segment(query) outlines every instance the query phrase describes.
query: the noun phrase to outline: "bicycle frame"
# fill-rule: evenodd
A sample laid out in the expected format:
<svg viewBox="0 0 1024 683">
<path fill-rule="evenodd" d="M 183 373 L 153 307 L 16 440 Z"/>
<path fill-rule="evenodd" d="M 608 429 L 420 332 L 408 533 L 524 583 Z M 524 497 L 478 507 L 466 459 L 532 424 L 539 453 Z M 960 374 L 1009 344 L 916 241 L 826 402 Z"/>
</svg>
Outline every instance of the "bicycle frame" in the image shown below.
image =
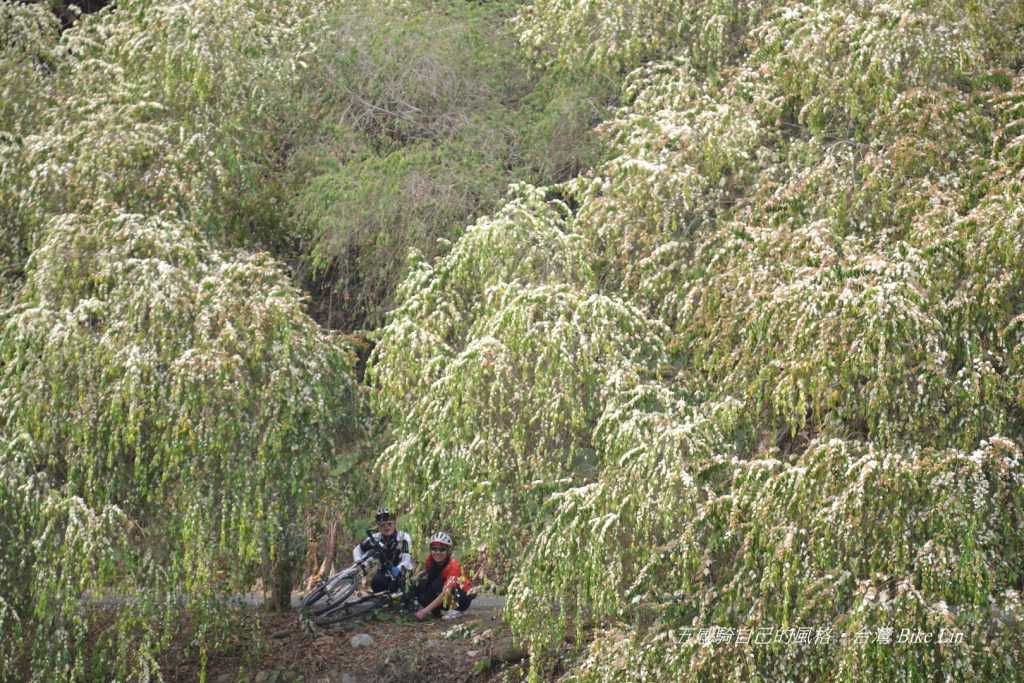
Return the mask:
<svg viewBox="0 0 1024 683">
<path fill-rule="evenodd" d="M 310 592 L 303 600 L 300 609 L 303 619 L 318 625 L 325 625 L 351 617 L 370 612 L 386 605 L 391 599 L 389 591 L 373 593 L 351 601 L 348 595 L 335 605 L 330 604 L 330 595 L 343 582 L 352 580 L 353 571 L 358 571 L 360 584 L 369 572 L 369 568 L 374 561 L 378 562 L 382 571 L 387 572 L 394 566 L 386 557 L 386 550 L 374 537 L 374 529 L 367 529 L 367 537 L 361 544 L 369 541 L 370 549 L 361 559 L 325 580 L 321 578 Z M 307 614 L 324 596 L 329 596 L 326 608 L 311 615 Z"/>
</svg>

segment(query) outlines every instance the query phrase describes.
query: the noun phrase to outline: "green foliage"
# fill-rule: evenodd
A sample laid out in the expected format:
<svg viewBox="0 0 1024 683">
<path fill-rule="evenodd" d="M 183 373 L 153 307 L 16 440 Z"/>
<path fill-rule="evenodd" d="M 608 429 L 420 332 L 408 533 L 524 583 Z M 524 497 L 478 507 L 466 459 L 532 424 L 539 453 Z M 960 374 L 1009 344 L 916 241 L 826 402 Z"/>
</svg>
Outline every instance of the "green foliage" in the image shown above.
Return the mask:
<svg viewBox="0 0 1024 683">
<path fill-rule="evenodd" d="M 124 1 L 63 31 L 42 5 L 0 5 L 0 204 L 3 328 L 0 340 L 0 628 L 0 679 L 151 679 L 186 613 L 199 660 L 231 635 L 234 616 L 219 599 L 262 576 L 287 591 L 300 524 L 365 476 L 360 444 L 337 445 L 359 426 L 348 346 L 315 326 L 283 267 L 255 246 L 285 257 L 326 300 L 314 304 L 331 326 L 373 326 L 387 319 L 369 365 L 376 406 L 395 436 L 379 463 L 387 496 L 423 531 L 443 520 L 468 548 L 509 569 L 510 621 L 531 647 L 533 675 L 542 674 L 569 634 L 577 637 L 575 680 L 1012 679 L 1020 669 L 1024 358 L 1024 236 L 1021 44 L 1024 10 L 1020 2 L 664 2 L 535 2 L 517 7 L 511 24 L 538 72 L 511 53 L 507 3 L 201 2 Z M 847 638 L 824 646 L 700 645 L 686 628 L 826 627 Z M 885 628 L 963 632 L 961 645 L 858 643 L 858 634 Z M 622 107 L 591 136 L 611 100 Z"/>
<path fill-rule="evenodd" d="M 1024 17 L 1020 3 L 958 4 L 936 1 L 876 5 L 854 2 L 752 4 L 662 3 L 643 14 L 613 3 L 533 3 L 518 15 L 520 34 L 549 68 L 622 80 L 624 106 L 600 129 L 613 158 L 577 179 L 518 198 L 468 231 L 445 258 L 413 269 L 373 358 L 379 409 L 393 420 L 397 441 L 381 462 L 381 473 L 419 515 L 453 520 L 454 531 L 511 564 L 509 617 L 531 648 L 533 675 L 542 674 L 568 634 L 576 634 L 579 656 L 572 680 L 932 680 L 943 677 L 1011 680 L 1020 668 L 1021 580 L 1022 386 L 1021 101 L 1019 36 Z M 697 642 L 698 629 L 831 628 L 833 643 L 761 645 Z M 930 633 L 931 643 L 876 642 L 885 628 Z M 964 634 L 959 645 L 935 643 L 942 627 Z M 713 26 L 743 40 L 716 43 L 707 36 Z M 543 237 L 546 260 L 532 259 L 530 245 Z"/>
<path fill-rule="evenodd" d="M 309 93 L 338 114 L 344 122 L 363 133 L 380 150 L 386 152 L 410 142 L 451 139 L 468 127 L 478 127 L 480 119 L 500 105 L 499 97 L 525 85 L 512 57 L 502 47 L 507 39 L 497 24 L 502 6 L 486 7 L 460 2 L 425 3 L 413 2 L 388 2 L 367 6 L 356 3 L 337 4 L 319 51 L 311 85 L 319 89 Z M 512 67 L 512 72 L 495 72 Z"/>
<path fill-rule="evenodd" d="M 0 347 L 4 372 L 1 397 L 10 434 L 24 434 L 24 455 L 33 470 L 45 472 L 55 495 L 74 497 L 86 511 L 116 505 L 145 534 L 134 550 L 119 556 L 119 562 L 153 596 L 185 590 L 187 608 L 200 605 L 217 591 L 246 589 L 268 559 L 280 555 L 289 530 L 316 492 L 318 479 L 332 459 L 335 439 L 353 428 L 354 391 L 348 354 L 337 342 L 325 336 L 303 311 L 302 300 L 279 267 L 264 255 L 222 256 L 207 247 L 194 227 L 169 219 L 121 213 L 109 206 L 88 215 L 65 214 L 50 226 L 46 242 L 32 255 L 27 283 L 16 307 L 9 313 Z M 123 581 L 102 587 L 125 590 Z"/>
<path fill-rule="evenodd" d="M 0 242 L 0 303 L 8 302 L 22 279 L 24 264 L 31 250 L 36 231 L 31 208 L 12 179 L 26 176 L 29 166 L 23 146 L 22 136 L 31 131 L 37 118 L 50 102 L 46 83 L 59 54 L 57 43 L 59 23 L 42 5 L 21 6 L 6 3 L 0 7 L 0 71 L 5 75 L 0 81 L 0 225 L 4 226 L 3 238 Z"/>
<path fill-rule="evenodd" d="M 407 272 L 410 248 L 431 259 L 445 252 L 446 240 L 456 239 L 473 218 L 493 210 L 512 181 L 547 182 L 569 178 L 598 156 L 591 127 L 606 114 L 608 90 L 552 76 L 531 76 L 511 45 L 511 36 L 503 26 L 507 3 L 470 3 L 459 1 L 439 3 L 406 2 L 377 4 L 342 3 L 328 25 L 311 66 L 302 101 L 324 122 L 324 129 L 293 154 L 295 166 L 307 165 L 315 175 L 289 205 L 307 240 L 299 254 L 327 325 L 347 329 L 378 327 L 395 303 L 394 291 Z"/>
<path fill-rule="evenodd" d="M 326 492 L 345 488 L 331 481 L 339 443 L 358 436 L 360 406 L 349 344 L 317 327 L 286 270 L 267 253 L 229 249 L 232 244 L 276 246 L 289 240 L 282 196 L 291 181 L 284 172 L 261 182 L 278 166 L 294 126 L 307 122 L 288 97 L 322 6 L 316 3 L 265 4 L 124 2 L 114 10 L 85 17 L 58 38 L 54 20 L 37 7 L 2 8 L 3 47 L 0 212 L 4 221 L 4 303 L 0 352 L 0 410 L 3 416 L 3 494 L 0 618 L 4 633 L 0 678 L 43 680 L 154 679 L 173 637 L 204 662 L 210 650 L 238 634 L 238 610 L 223 603 L 225 595 L 250 590 L 256 577 L 276 580 L 275 591 L 290 591 L 303 515 Z"/>
<path fill-rule="evenodd" d="M 123 535 L 127 530 L 127 521 L 122 511 L 112 506 L 94 509 L 77 496 L 65 497 L 55 490 L 46 474 L 36 473 L 25 453 L 25 442 L 5 441 L 0 447 L 0 616 L 0 627 L 5 635 L 0 644 L 0 677 L 4 680 L 45 680 L 85 678 L 89 671 L 90 657 L 83 641 L 88 623 L 81 600 L 82 595 L 103 586 L 117 571 L 118 558 L 124 553 Z"/>
<path fill-rule="evenodd" d="M 97 200 L 113 201 L 129 212 L 170 211 L 198 225 L 217 242 L 282 250 L 293 240 L 283 227 L 285 196 L 291 183 L 282 155 L 312 122 L 293 100 L 320 4 L 209 3 L 193 6 L 143 0 L 119 4 L 118 11 L 86 16 L 58 37 L 58 22 L 42 5 L 4 6 L 0 33 L 4 38 L 0 115 L 0 160 L 4 171 L 0 186 L 0 215 L 5 219 L 4 272 L 13 289 L 24 275 L 23 263 L 32 249 L 39 244 L 49 213 L 87 212 Z"/>
<path fill-rule="evenodd" d="M 120 4 L 112 16 L 118 30 L 111 31 L 100 22 L 83 22 L 76 41 L 101 48 L 106 59 L 113 61 L 132 93 L 131 102 L 159 101 L 179 126 L 171 126 L 169 132 L 178 136 L 176 147 L 199 147 L 193 161 L 203 168 L 200 210 L 191 215 L 213 237 L 232 244 L 267 248 L 282 254 L 291 241 L 281 211 L 293 184 L 287 173 L 287 154 L 315 124 L 297 102 L 303 75 L 313 51 L 325 8 L 325 2 L 273 3 L 258 2 L 181 4 L 142 0 Z"/>
<path fill-rule="evenodd" d="M 587 275 L 579 250 L 579 241 L 563 231 L 568 207 L 558 201 L 546 201 L 542 192 L 530 186 L 516 186 L 509 201 L 496 216 L 484 218 L 471 226 L 447 256 L 434 265 L 418 258 L 398 293 L 403 303 L 394 313 L 394 322 L 386 327 L 375 351 L 375 360 L 370 369 L 383 389 L 374 399 L 379 401 L 378 408 L 402 428 L 413 428 L 426 414 L 414 415 L 422 397 L 441 376 L 455 353 L 468 345 L 474 327 L 492 304 L 489 300 L 499 288 L 510 289 L 507 285 L 529 282 L 538 286 L 567 281 L 581 281 Z"/>
<path fill-rule="evenodd" d="M 479 158 L 477 150 L 461 145 L 437 146 L 426 144 L 406 146 L 383 157 L 372 156 L 345 164 L 337 172 L 319 176 L 307 186 L 294 209 L 306 223 L 315 225 L 314 244 L 310 257 L 316 269 L 333 275 L 333 285 L 346 300 L 338 313 L 348 318 L 328 321 L 330 325 L 351 328 L 363 322 L 375 322 L 382 316 L 384 303 L 392 300 L 393 288 L 405 275 L 407 264 L 404 256 L 411 249 L 427 248 L 433 254 L 440 239 L 450 238 L 458 226 L 479 207 L 492 201 L 501 182 L 487 174 L 491 164 Z"/>
<path fill-rule="evenodd" d="M 583 664 L 580 680 L 604 680 L 610 676 L 642 681 L 644 670 L 669 670 L 693 680 L 761 679 L 783 670 L 801 680 L 905 677 L 909 680 L 931 680 L 941 673 L 1010 681 L 1020 664 L 1020 652 L 1011 646 L 1022 607 L 1018 592 L 1009 588 L 1021 580 L 1016 559 L 1022 549 L 1019 531 L 1021 452 L 1012 442 L 995 438 L 972 453 L 945 451 L 887 453 L 840 440 L 813 443 L 791 463 L 771 458 L 736 463 L 728 491 L 689 508 L 694 520 L 679 538 L 653 552 L 626 595 L 631 604 L 662 615 L 652 626 L 659 634 L 616 644 L 617 634 L 609 631 Z M 825 626 L 834 629 L 831 642 L 773 646 L 721 645 L 705 650 L 681 634 L 680 625 L 740 624 L 747 628 Z M 943 629 L 963 631 L 965 644 L 943 648 L 904 643 L 863 645 L 856 634 L 886 626 L 911 627 L 936 635 Z M 649 590 L 657 584 L 679 588 L 673 595 Z"/>
<path fill-rule="evenodd" d="M 626 72 L 647 62 L 672 54 L 685 54 L 697 64 L 712 70 L 744 50 L 744 36 L 759 21 L 772 3 L 760 1 L 738 3 L 721 0 L 698 2 L 690 0 L 642 0 L 638 2 L 620 3 L 613 0 L 537 0 L 523 5 L 515 20 L 521 43 L 545 67 L 594 78 L 608 78 L 616 81 Z"/>
<path fill-rule="evenodd" d="M 9 135 L 20 133 L 36 114 L 41 104 L 47 101 L 45 94 L 36 89 L 58 58 L 57 40 L 59 35 L 59 22 L 41 4 L 22 7 L 6 3 L 0 10 L 0 55 L 6 76 L 3 80 L 0 102 L 0 129 Z"/>
</svg>

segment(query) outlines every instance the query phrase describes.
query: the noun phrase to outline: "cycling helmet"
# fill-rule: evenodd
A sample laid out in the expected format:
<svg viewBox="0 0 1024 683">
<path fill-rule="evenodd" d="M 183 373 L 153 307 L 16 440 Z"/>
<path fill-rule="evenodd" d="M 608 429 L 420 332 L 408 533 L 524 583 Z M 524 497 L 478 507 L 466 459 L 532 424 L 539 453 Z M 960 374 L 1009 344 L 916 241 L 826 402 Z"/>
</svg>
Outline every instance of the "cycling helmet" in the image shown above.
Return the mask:
<svg viewBox="0 0 1024 683">
<path fill-rule="evenodd" d="M 451 537 L 446 532 L 437 532 L 430 538 L 429 543 L 431 546 L 436 545 L 443 545 L 449 548 L 453 545 Z"/>
<path fill-rule="evenodd" d="M 375 521 L 380 522 L 387 521 L 396 519 L 395 517 L 388 507 L 380 507 L 377 511 L 375 517 Z"/>
</svg>

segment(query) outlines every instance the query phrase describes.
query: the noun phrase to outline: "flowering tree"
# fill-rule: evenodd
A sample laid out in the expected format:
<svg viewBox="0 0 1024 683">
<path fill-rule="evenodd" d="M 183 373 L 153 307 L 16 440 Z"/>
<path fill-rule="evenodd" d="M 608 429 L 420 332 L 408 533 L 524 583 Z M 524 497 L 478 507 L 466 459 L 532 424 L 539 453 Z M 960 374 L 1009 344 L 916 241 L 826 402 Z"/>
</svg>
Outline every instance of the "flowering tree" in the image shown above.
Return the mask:
<svg viewBox="0 0 1024 683">
<path fill-rule="evenodd" d="M 0 398 L 6 417 L 6 432 L 19 438 L 14 476 L 45 472 L 30 479 L 38 506 L 49 500 L 69 514 L 113 515 L 107 523 L 34 521 L 47 507 L 11 524 L 20 538 L 31 538 L 31 525 L 54 524 L 57 537 L 96 529 L 100 551 L 126 533 L 133 542 L 92 561 L 72 542 L 41 546 L 24 569 L 27 581 L 10 618 L 22 623 L 41 611 L 67 628 L 85 628 L 81 590 L 128 591 L 132 585 L 145 589 L 144 608 L 124 618 L 138 622 L 140 613 L 154 612 L 169 593 L 183 591 L 193 609 L 220 592 L 244 590 L 267 565 L 284 566 L 293 561 L 287 534 L 318 490 L 338 437 L 353 429 L 354 390 L 348 354 L 336 340 L 325 336 L 303 310 L 300 297 L 281 270 L 266 256 L 240 254 L 226 258 L 206 248 L 196 230 L 169 218 L 149 218 L 103 206 L 90 215 L 66 214 L 49 227 L 47 241 L 33 253 L 25 288 L 7 318 L 0 348 L 4 373 Z M 111 576 L 82 576 L 55 595 L 43 579 L 66 554 L 73 553 L 76 562 L 105 562 Z M 64 661 L 47 664 L 33 658 L 32 673 L 40 676 L 83 665 L 82 643 L 69 636 Z M 152 653 L 145 649 L 117 667 L 141 666 Z M 285 596 L 291 588 L 291 575 L 285 575 Z"/>
<path fill-rule="evenodd" d="M 305 301 L 282 266 L 265 253 L 231 247 L 271 244 L 281 217 L 270 192 L 252 183 L 279 142 L 273 126 L 288 124 L 287 94 L 318 4 L 198 3 L 127 2 L 85 19 L 61 35 L 40 5 L 0 8 L 3 101 L 0 105 L 0 213 L 4 220 L 4 305 L 0 335 L 0 541 L 0 631 L 0 680 L 159 679 L 161 660 L 187 617 L 200 658 L 238 629 L 222 598 L 250 588 L 260 575 L 287 601 L 301 548 L 292 547 L 303 511 L 325 492 L 340 445 L 357 433 L 359 406 L 351 352 L 339 337 L 324 333 L 306 313 Z M 292 61 L 283 60 L 273 45 L 291 39 Z"/>
<path fill-rule="evenodd" d="M 469 230 L 448 256 L 410 276 L 374 358 L 381 407 L 396 424 L 396 440 L 380 470 L 424 516 L 452 519 L 473 545 L 512 560 L 509 613 L 514 628 L 531 646 L 535 675 L 572 632 L 580 644 L 577 680 L 869 679 L 959 677 L 1013 678 L 1020 665 L 1022 535 L 1021 384 L 1022 249 L 1020 52 L 1013 39 L 1024 20 L 1019 2 L 968 8 L 939 3 L 742 3 L 729 11 L 713 3 L 667 3 L 635 15 L 618 3 L 532 3 L 519 16 L 521 35 L 550 67 L 628 74 L 619 115 L 601 128 L 614 157 L 599 169 L 555 188 L 533 189 Z M 768 628 L 785 636 L 757 647 L 735 636 Z M 723 29 L 728 49 L 710 51 L 709 26 Z M 903 632 L 930 634 L 928 645 L 898 639 Z M 937 643 L 940 629 L 957 630 L 963 641 Z M 720 626 L 722 640 L 697 636 Z"/>
</svg>

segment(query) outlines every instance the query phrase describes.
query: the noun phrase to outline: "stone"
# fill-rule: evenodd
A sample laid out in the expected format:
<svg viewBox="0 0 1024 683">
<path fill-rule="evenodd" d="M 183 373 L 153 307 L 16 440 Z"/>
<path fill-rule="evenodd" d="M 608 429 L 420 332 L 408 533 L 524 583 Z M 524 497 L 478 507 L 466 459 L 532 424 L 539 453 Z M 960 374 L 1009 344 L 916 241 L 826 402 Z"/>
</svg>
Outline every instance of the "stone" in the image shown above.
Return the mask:
<svg viewBox="0 0 1024 683">
<path fill-rule="evenodd" d="M 372 646 L 375 642 L 370 634 L 362 633 L 353 636 L 350 640 L 351 646 L 355 648 Z"/>
</svg>

